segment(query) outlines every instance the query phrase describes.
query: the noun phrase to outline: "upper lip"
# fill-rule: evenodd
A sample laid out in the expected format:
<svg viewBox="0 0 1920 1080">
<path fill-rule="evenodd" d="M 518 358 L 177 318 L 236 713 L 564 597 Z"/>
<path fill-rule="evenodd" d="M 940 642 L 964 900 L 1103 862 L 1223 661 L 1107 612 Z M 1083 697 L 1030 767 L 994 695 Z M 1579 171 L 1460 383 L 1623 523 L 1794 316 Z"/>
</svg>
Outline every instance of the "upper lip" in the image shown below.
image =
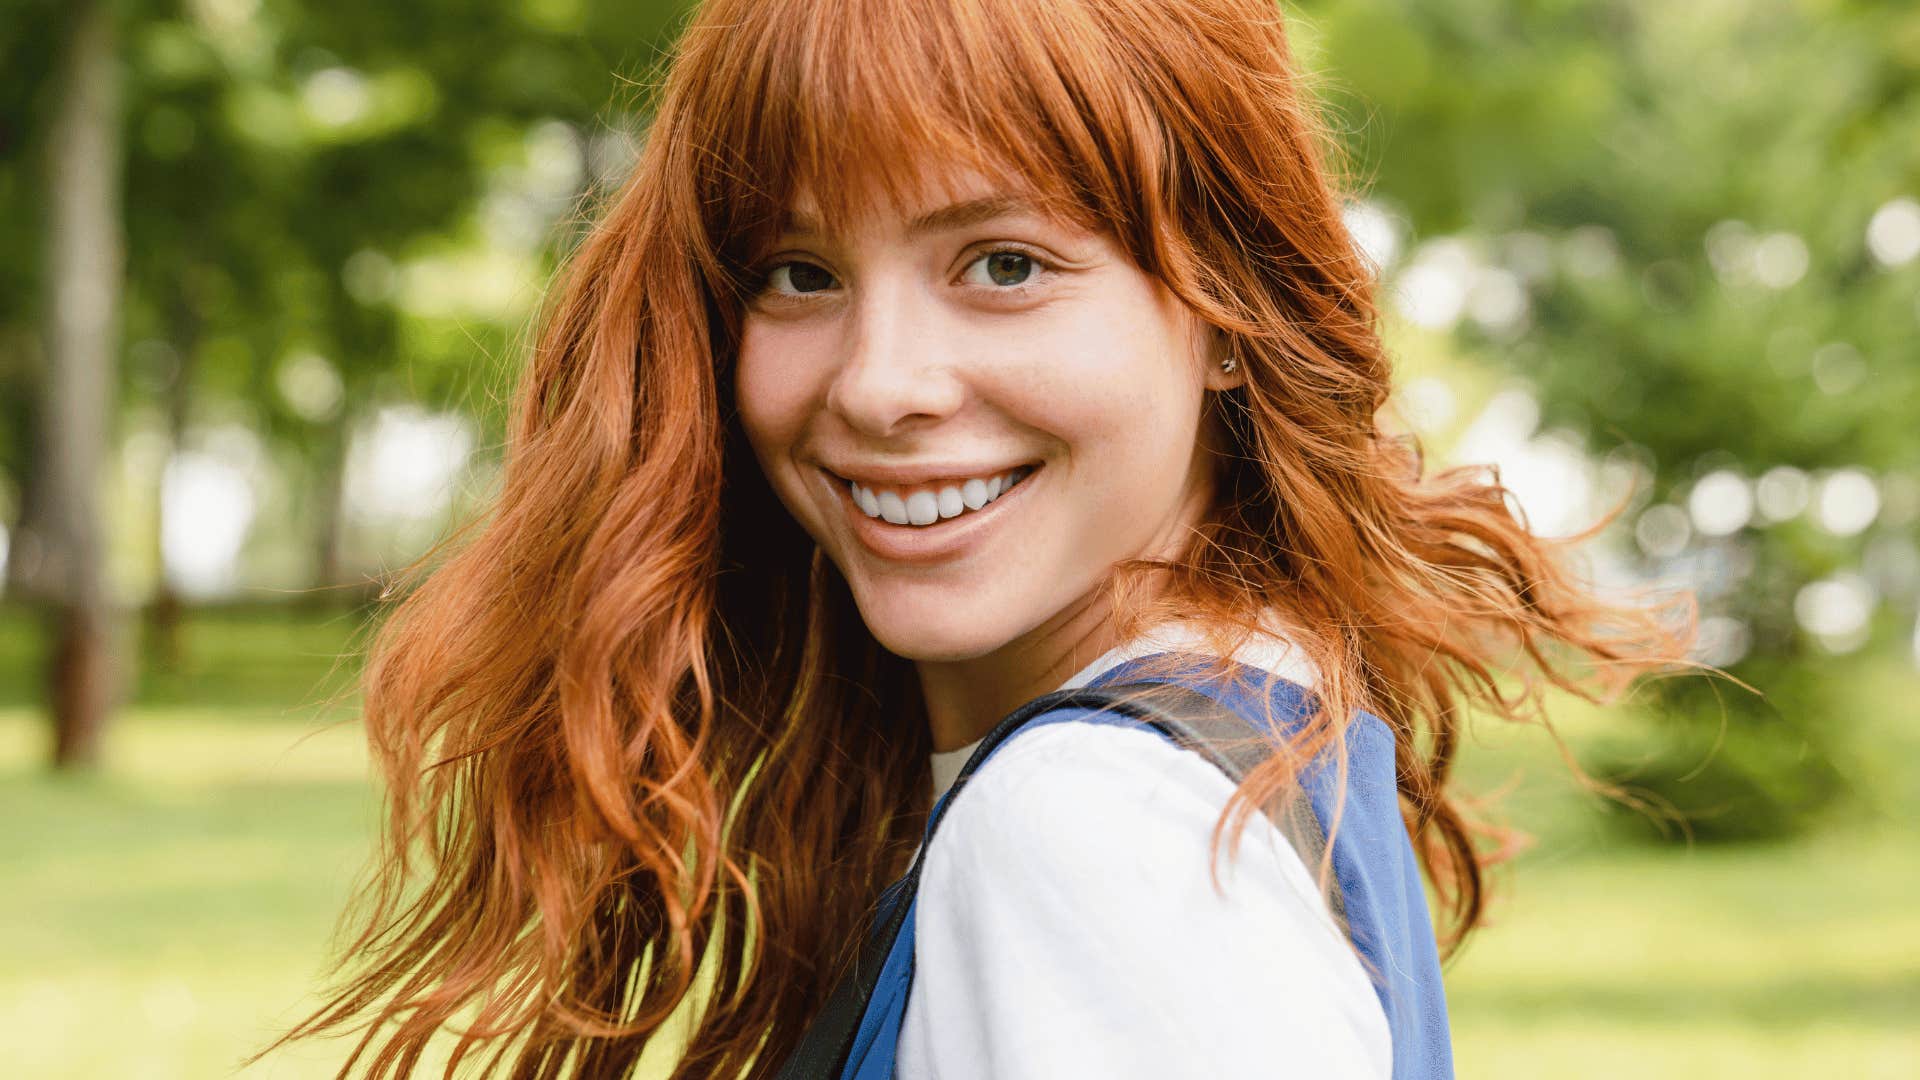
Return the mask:
<svg viewBox="0 0 1920 1080">
<path fill-rule="evenodd" d="M 935 463 L 918 464 L 844 463 L 824 464 L 826 469 L 841 479 L 871 485 L 915 486 L 941 480 L 962 481 L 974 478 L 985 480 L 1024 466 L 1037 465 L 1032 461 L 1017 461 L 1012 463 L 972 464 Z"/>
</svg>

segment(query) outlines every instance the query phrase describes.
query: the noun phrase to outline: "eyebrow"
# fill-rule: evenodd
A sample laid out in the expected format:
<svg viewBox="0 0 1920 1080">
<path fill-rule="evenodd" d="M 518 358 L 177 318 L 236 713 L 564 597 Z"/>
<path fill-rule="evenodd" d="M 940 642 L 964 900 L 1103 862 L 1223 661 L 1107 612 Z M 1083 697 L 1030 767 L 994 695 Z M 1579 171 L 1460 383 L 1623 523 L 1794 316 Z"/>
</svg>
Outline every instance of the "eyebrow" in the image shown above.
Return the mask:
<svg viewBox="0 0 1920 1080">
<path fill-rule="evenodd" d="M 908 223 L 906 231 L 909 238 L 925 234 L 958 230 L 1001 217 L 1021 214 L 1038 215 L 1038 209 L 1032 202 L 1013 196 L 997 195 L 953 203 L 918 216 Z M 789 211 L 783 222 L 783 233 L 799 236 L 818 236 L 822 228 L 817 219 L 803 212 Z"/>
</svg>

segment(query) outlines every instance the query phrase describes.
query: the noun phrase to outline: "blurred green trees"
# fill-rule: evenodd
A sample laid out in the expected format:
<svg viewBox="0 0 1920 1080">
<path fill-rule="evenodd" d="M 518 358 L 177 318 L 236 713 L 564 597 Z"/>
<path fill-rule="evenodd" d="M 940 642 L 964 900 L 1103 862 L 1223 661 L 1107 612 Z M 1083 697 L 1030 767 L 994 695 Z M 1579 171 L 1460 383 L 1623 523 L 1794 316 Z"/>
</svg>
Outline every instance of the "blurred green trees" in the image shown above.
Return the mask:
<svg viewBox="0 0 1920 1080">
<path fill-rule="evenodd" d="M 1309 56 L 1326 77 L 1366 189 L 1425 243 L 1393 269 L 1403 290 L 1447 269 L 1463 280 L 1453 313 L 1428 301 L 1401 305 L 1411 320 L 1449 329 L 1455 348 L 1524 379 L 1536 390 L 1544 425 L 1645 474 L 1621 530 L 1638 575 L 1695 586 L 1704 604 L 1701 657 L 1753 683 L 1766 699 L 1685 678 L 1653 693 L 1659 727 L 1593 763 L 1679 808 L 1699 837 L 1776 835 L 1804 824 L 1843 792 L 1848 720 L 1820 688 L 1831 657 L 1865 648 L 1914 649 L 1920 464 L 1920 7 L 1825 0 L 1773 3 L 1556 0 L 1343 0 L 1308 5 Z"/>
<path fill-rule="evenodd" d="M 250 433 L 289 481 L 290 512 L 308 532 L 312 587 L 333 591 L 359 577 L 342 566 L 343 480 L 351 435 L 381 409 L 403 401 L 467 413 L 482 432 L 498 427 L 497 375 L 510 364 L 508 340 L 526 308 L 474 311 L 457 260 L 405 277 L 411 259 L 502 244 L 486 232 L 519 229 L 508 241 L 537 262 L 554 220 L 568 211 L 639 123 L 623 111 L 641 103 L 621 76 L 644 78 L 663 54 L 680 6 L 669 3 L 303 3 L 266 0 L 123 0 L 105 4 L 121 98 L 98 118 L 118 131 L 125 168 L 120 242 L 127 249 L 114 427 L 102 456 L 145 434 L 163 437 L 143 458 L 168 466 L 193 432 L 230 424 Z M 55 497 L 75 485 L 48 472 L 62 459 L 36 445 L 40 386 L 53 385 L 40 322 L 53 301 L 42 259 L 48 205 L 72 178 L 49 174 L 44 161 L 68 95 L 57 75 L 82 10 L 43 0 L 16 6 L 0 35 L 0 58 L 11 75 L 0 97 L 0 236 L 10 251 L 0 286 L 0 497 L 9 590 L 39 597 L 55 612 L 71 607 L 75 586 L 55 569 L 76 546 Z M 162 571 L 147 598 L 153 657 L 173 657 L 179 599 Z M 87 730 L 99 721 L 54 702 L 61 732 Z M 528 144 L 541 140 L 547 174 L 527 181 Z M 168 523 L 155 508 L 154 562 Z M 91 507 L 78 516 L 101 528 Z"/>
<path fill-rule="evenodd" d="M 1613 580 L 1668 580 L 1700 588 L 1706 616 L 1702 655 L 1770 693 L 1765 703 L 1673 687 L 1661 726 L 1615 763 L 1696 817 L 1794 826 L 1846 788 L 1847 727 L 1817 688 L 1828 658 L 1857 650 L 1911 650 L 1920 562 L 1913 538 L 1920 509 L 1920 358 L 1920 8 L 1843 0 L 1669 4 L 1646 0 L 1307 0 L 1282 5 L 1350 156 L 1358 236 L 1380 250 L 1395 341 L 1523 381 L 1539 408 L 1536 426 L 1641 482 L 1618 532 Z M 515 339 L 582 195 L 619 174 L 644 124 L 645 94 L 685 4 L 547 0 L 295 3 L 291 0 L 121 0 L 115 5 L 125 89 L 127 275 L 117 439 L 163 437 L 141 460 L 164 462 L 203 431 L 232 424 L 257 434 L 291 495 L 282 516 L 304 536 L 306 583 L 329 588 L 367 576 L 342 549 L 343 476 L 353 434 L 383 409 L 406 402 L 466 414 L 491 446 Z M 0 240 L 15 257 L 0 263 L 0 518 L 9 532 L 8 580 L 29 587 L 35 562 L 33 410 L 41 377 L 41 157 L 65 4 L 26 0 L 0 33 Z M 148 602 L 162 660 L 175 601 L 163 573 Z M 1711 754 L 1724 719 L 1751 752 Z"/>
</svg>

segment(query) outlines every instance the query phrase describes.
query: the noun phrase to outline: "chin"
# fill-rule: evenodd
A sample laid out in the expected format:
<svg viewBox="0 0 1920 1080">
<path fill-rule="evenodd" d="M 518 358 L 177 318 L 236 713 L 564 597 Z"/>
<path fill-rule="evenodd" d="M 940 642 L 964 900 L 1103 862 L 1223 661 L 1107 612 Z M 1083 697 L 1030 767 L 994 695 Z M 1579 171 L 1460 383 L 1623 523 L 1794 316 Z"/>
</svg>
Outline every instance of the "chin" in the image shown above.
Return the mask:
<svg viewBox="0 0 1920 1080">
<path fill-rule="evenodd" d="M 930 604 L 876 605 L 857 601 L 863 621 L 878 642 L 890 652 L 907 660 L 931 662 L 954 662 L 974 659 L 995 652 L 1018 635 L 1010 620 L 998 618 L 973 618 L 948 606 L 936 607 Z"/>
</svg>

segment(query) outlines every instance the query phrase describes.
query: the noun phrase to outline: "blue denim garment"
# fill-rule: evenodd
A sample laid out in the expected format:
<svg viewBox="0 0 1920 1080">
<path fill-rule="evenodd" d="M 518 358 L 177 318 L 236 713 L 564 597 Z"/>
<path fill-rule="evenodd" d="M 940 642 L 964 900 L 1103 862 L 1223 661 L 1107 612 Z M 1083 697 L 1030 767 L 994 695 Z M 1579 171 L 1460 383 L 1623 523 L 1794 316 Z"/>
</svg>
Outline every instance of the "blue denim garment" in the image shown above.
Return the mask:
<svg viewBox="0 0 1920 1080">
<path fill-rule="evenodd" d="M 1394 1080 L 1450 1080 L 1453 1075 L 1449 1025 L 1435 939 L 1416 858 L 1400 812 L 1393 736 L 1382 719 L 1362 711 L 1348 728 L 1344 806 L 1332 844 L 1334 877 L 1352 939 L 1371 973 L 1391 1030 Z M 915 913 L 910 907 L 862 1019 L 842 1080 L 890 1080 L 913 975 Z M 1141 668 L 1167 654 L 1125 662 L 1092 681 L 1092 687 L 1139 681 L 1173 681 L 1202 693 L 1249 720 L 1264 720 L 1261 696 L 1270 692 L 1273 721 L 1291 733 L 1307 718 L 1312 698 L 1307 689 L 1244 666 L 1226 679 L 1205 679 L 1196 668 L 1168 677 L 1147 675 Z M 1301 776 L 1314 813 L 1324 829 L 1332 823 L 1339 782 L 1334 760 L 1329 756 L 1314 762 Z M 1046 724 L 1076 722 L 1139 726 L 1131 717 L 1064 707 L 1035 716 L 1006 741 Z M 882 904 L 882 919 L 899 899 L 890 895 Z"/>
</svg>

